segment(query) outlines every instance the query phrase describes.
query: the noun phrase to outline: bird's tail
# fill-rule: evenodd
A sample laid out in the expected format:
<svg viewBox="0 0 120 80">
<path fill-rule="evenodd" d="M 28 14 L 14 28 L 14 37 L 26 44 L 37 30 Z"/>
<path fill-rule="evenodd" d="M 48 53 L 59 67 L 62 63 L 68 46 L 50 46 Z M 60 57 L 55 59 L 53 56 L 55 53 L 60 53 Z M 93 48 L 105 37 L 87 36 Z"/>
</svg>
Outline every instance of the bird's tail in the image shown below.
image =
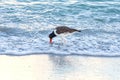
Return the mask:
<svg viewBox="0 0 120 80">
<path fill-rule="evenodd" d="M 81 32 L 81 30 L 73 29 L 72 33 L 73 32 L 76 31 L 77 32 Z"/>
<path fill-rule="evenodd" d="M 76 30 L 79 32 L 81 32 L 81 30 Z"/>
</svg>

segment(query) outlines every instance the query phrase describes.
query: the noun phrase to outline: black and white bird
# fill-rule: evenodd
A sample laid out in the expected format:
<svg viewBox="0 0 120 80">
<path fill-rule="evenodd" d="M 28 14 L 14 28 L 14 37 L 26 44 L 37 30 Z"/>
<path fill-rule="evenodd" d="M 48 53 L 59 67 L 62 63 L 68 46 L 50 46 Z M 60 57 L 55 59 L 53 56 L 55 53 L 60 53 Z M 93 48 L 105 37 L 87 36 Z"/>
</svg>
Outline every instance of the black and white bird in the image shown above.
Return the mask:
<svg viewBox="0 0 120 80">
<path fill-rule="evenodd" d="M 50 42 L 51 43 L 52 43 L 52 39 L 57 36 L 61 35 L 62 41 L 63 39 L 65 43 L 65 36 L 69 34 L 69 33 L 78 32 L 82 32 L 79 30 L 70 28 L 66 26 L 59 26 L 57 27 L 56 27 L 54 31 L 51 31 L 53 32 L 49 34 Z"/>
</svg>

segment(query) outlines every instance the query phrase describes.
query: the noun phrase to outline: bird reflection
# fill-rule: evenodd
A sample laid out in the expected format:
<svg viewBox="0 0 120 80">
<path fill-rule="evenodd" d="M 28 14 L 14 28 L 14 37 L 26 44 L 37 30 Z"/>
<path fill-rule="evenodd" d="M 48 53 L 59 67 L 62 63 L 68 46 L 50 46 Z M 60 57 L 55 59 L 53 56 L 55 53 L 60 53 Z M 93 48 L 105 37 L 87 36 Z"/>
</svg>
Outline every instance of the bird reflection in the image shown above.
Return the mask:
<svg viewBox="0 0 120 80">
<path fill-rule="evenodd" d="M 55 74 L 66 74 L 71 72 L 72 70 L 73 72 L 74 67 L 71 62 L 67 57 L 68 56 L 62 56 L 58 55 L 60 56 L 56 55 L 50 55 L 49 58 L 52 63 L 53 67 L 53 70 Z"/>
</svg>

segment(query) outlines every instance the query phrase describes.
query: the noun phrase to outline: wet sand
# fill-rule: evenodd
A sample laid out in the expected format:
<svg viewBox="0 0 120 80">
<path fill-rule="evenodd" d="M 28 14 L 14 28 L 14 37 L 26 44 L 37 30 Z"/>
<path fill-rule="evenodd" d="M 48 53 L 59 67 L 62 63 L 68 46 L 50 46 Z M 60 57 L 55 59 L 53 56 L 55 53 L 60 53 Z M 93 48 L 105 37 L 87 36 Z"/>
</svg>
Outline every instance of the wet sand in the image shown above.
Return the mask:
<svg viewBox="0 0 120 80">
<path fill-rule="evenodd" d="M 120 58 L 116 57 L 109 58 L 103 57 L 93 57 L 75 56 L 66 56 L 48 55 L 37 55 L 19 56 L 11 56 L 1 55 L 0 58 L 0 80 L 120 80 Z"/>
</svg>

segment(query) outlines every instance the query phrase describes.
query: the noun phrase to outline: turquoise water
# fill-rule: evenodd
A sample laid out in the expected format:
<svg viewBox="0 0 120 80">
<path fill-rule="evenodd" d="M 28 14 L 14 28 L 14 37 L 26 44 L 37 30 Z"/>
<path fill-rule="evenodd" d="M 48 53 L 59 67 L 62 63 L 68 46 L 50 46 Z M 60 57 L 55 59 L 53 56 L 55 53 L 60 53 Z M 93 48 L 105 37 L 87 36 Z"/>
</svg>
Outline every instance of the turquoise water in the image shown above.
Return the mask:
<svg viewBox="0 0 120 80">
<path fill-rule="evenodd" d="M 104 55 L 111 56 L 120 55 L 120 4 L 119 0 L 0 0 L 0 53 L 3 54 L 18 54 L 16 55 L 35 53 L 43 53 L 52 54 L 50 53 L 59 54 L 72 54 L 99 55 Z M 72 35 L 67 37 L 67 42 L 65 45 L 61 45 L 61 42 L 59 37 L 54 39 L 54 44 L 52 45 L 49 44 L 49 40 L 48 36 L 51 31 L 57 26 L 61 26 L 59 25 L 64 25 L 73 28 L 82 30 L 82 32 L 80 33 L 76 33 Z"/>
</svg>

